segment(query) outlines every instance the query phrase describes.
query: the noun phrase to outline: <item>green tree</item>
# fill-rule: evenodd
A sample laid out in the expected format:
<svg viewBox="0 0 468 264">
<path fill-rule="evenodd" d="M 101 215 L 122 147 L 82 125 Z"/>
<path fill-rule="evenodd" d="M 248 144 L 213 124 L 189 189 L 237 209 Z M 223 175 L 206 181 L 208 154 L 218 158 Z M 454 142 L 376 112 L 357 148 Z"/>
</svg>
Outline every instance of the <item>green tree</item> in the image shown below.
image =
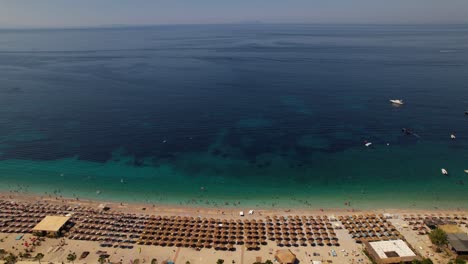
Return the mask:
<svg viewBox="0 0 468 264">
<path fill-rule="evenodd" d="M 432 243 L 435 245 L 439 246 L 446 245 L 448 241 L 447 240 L 447 236 L 446 232 L 439 228 L 436 228 L 429 233 L 429 237 Z"/>
<path fill-rule="evenodd" d="M 422 260 L 416 260 L 412 261 L 412 264 L 433 264 L 432 260 L 428 258 L 426 258 Z"/>
<path fill-rule="evenodd" d="M 461 259 L 456 259 L 454 260 L 449 262 L 448 264 L 466 264 L 466 261 L 465 261 Z"/>
<path fill-rule="evenodd" d="M 101 264 L 104 264 L 106 260 L 106 256 L 104 255 L 100 255 L 99 260 L 98 258 L 98 262 Z"/>
<path fill-rule="evenodd" d="M 44 258 L 44 254 L 40 253 L 39 253 L 33 258 L 36 260 L 40 263 L 42 262 L 40 261 Z"/>
<path fill-rule="evenodd" d="M 224 262 L 224 260 L 222 259 L 218 259 L 216 263 L 219 264 L 223 264 Z"/>
<path fill-rule="evenodd" d="M 274 263 L 270 260 L 266 260 L 265 263 L 266 264 L 272 264 Z"/>
<path fill-rule="evenodd" d="M 151 260 L 151 264 L 158 264 L 158 263 L 157 259 L 152 258 L 154 259 Z"/>
<path fill-rule="evenodd" d="M 17 262 L 18 258 L 18 257 L 11 253 L 9 254 L 4 258 L 5 264 L 13 264 Z"/>
<path fill-rule="evenodd" d="M 191 264 L 190 261 L 186 261 L 186 263 L 184 264 Z"/>
<path fill-rule="evenodd" d="M 75 261 L 77 257 L 75 253 L 74 252 L 69 254 L 68 253 L 67 259 L 68 261 L 74 263 L 74 261 Z"/>
</svg>

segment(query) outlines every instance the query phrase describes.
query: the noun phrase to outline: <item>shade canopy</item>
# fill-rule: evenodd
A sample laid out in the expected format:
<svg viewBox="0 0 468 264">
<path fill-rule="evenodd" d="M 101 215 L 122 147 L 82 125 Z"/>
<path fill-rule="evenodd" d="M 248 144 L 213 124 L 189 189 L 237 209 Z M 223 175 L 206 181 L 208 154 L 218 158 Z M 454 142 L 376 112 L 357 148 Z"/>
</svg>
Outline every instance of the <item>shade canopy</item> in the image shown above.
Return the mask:
<svg viewBox="0 0 468 264">
<path fill-rule="evenodd" d="M 296 263 L 296 259 L 297 261 L 295 254 L 293 254 L 289 249 L 285 249 L 283 250 L 278 250 L 275 255 L 275 258 L 279 263 L 284 264 L 291 264 Z"/>
<path fill-rule="evenodd" d="M 70 218 L 71 217 L 61 216 L 46 216 L 43 220 L 36 225 L 32 230 L 35 231 L 56 232 L 57 232 L 67 223 Z"/>
<path fill-rule="evenodd" d="M 457 253 L 459 253 L 468 254 L 468 235 L 464 233 L 455 233 L 453 234 L 448 234 L 448 240 L 450 244 Z"/>
</svg>

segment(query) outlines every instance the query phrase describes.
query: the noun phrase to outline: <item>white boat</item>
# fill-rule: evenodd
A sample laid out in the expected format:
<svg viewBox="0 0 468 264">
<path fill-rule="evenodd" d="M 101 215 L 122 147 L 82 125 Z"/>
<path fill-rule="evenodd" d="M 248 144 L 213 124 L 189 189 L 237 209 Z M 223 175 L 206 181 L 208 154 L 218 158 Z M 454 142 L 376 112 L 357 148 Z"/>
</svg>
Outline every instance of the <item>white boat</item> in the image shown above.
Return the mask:
<svg viewBox="0 0 468 264">
<path fill-rule="evenodd" d="M 464 172 L 468 174 L 468 170 L 464 170 Z"/>
<path fill-rule="evenodd" d="M 456 136 L 453 134 L 451 134 L 450 137 L 452 139 L 456 139 Z"/>
<path fill-rule="evenodd" d="M 448 175 L 448 171 L 446 169 L 442 168 L 441 171 L 443 175 Z"/>
<path fill-rule="evenodd" d="M 368 142 L 364 144 L 366 145 L 364 146 L 368 147 L 372 145 L 372 143 L 370 142 Z"/>
<path fill-rule="evenodd" d="M 402 105 L 404 104 L 403 100 L 399 99 L 390 99 L 392 100 L 388 100 L 393 104 L 398 105 Z"/>
</svg>

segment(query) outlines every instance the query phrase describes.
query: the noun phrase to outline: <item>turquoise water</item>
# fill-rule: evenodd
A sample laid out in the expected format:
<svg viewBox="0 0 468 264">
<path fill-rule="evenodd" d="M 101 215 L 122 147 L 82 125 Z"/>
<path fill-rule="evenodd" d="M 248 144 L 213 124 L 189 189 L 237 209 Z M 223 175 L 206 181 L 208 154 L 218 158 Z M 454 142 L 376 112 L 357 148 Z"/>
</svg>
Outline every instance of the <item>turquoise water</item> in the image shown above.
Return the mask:
<svg viewBox="0 0 468 264">
<path fill-rule="evenodd" d="M 468 208 L 467 175 L 463 170 L 468 169 L 468 118 L 462 114 L 468 109 L 468 29 L 458 25 L 428 26 L 225 25 L 221 26 L 184 26 L 108 29 L 52 30 L 0 30 L 0 146 L 0 190 L 108 200 L 197 206 L 302 207 L 318 208 L 345 207 L 345 202 L 359 208 L 389 207 L 400 208 Z M 392 98 L 403 98 L 407 104 L 396 108 L 387 101 Z M 401 127 L 411 128 L 416 135 L 404 135 Z M 446 168 L 451 175 L 441 176 L 440 168 Z M 369 149 L 363 145 L 366 141 L 374 143 Z M 457 140 L 450 140 L 450 133 L 457 134 Z"/>
<path fill-rule="evenodd" d="M 204 156 L 197 153 L 188 153 L 180 157 L 177 162 L 157 164 L 148 163 L 138 167 L 132 166 L 134 157 L 126 156 L 117 156 L 104 163 L 81 161 L 75 158 L 47 161 L 6 160 L 1 162 L 2 187 L 6 189 L 44 194 L 45 192 L 72 197 L 82 197 L 109 200 L 203 206 L 238 206 L 275 207 L 305 207 L 316 208 L 343 207 L 345 202 L 351 202 L 353 207 L 370 208 L 381 206 L 404 208 L 412 207 L 421 208 L 466 208 L 466 186 L 459 184 L 467 177 L 462 170 L 450 170 L 450 177 L 442 176 L 438 164 L 431 164 L 427 161 L 438 160 L 448 168 L 462 168 L 468 157 L 465 151 L 450 151 L 447 146 L 429 146 L 420 145 L 403 148 L 396 146 L 383 146 L 373 149 L 359 149 L 342 152 L 332 156 L 326 154 L 317 155 L 309 168 L 290 168 L 288 159 L 264 156 L 265 160 L 271 160 L 274 165 L 268 168 L 254 169 L 244 160 L 226 160 L 208 155 Z M 433 152 L 434 147 L 440 150 Z"/>
</svg>

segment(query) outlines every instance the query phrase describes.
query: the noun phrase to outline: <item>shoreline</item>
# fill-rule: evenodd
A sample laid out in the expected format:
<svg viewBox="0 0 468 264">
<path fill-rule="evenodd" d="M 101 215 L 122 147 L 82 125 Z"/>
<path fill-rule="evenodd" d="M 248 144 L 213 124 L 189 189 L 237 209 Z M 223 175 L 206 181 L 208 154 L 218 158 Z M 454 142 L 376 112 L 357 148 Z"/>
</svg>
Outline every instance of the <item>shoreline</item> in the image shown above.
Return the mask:
<svg viewBox="0 0 468 264">
<path fill-rule="evenodd" d="M 278 215 L 287 215 L 291 214 L 298 215 L 306 215 L 310 214 L 319 215 L 328 215 L 330 214 L 343 215 L 369 213 L 381 214 L 385 213 L 396 214 L 437 214 L 468 213 L 468 209 L 458 208 L 435 208 L 431 209 L 421 208 L 392 208 L 378 207 L 370 209 L 368 208 L 335 208 L 331 207 L 327 208 L 301 208 L 297 207 L 285 208 L 256 208 L 242 205 L 235 207 L 218 207 L 196 206 L 177 205 L 137 202 L 124 202 L 120 203 L 114 201 L 94 199 L 79 199 L 68 197 L 39 195 L 31 193 L 14 193 L 1 191 L 0 194 L 0 199 L 17 202 L 23 202 L 32 203 L 41 201 L 53 204 L 64 204 L 93 207 L 95 208 L 104 205 L 112 210 L 130 213 L 144 214 L 173 215 L 191 215 L 224 217 L 239 217 L 239 212 L 243 210 L 246 215 L 249 210 L 255 210 L 254 215 L 248 215 L 249 218 L 254 217 Z"/>
</svg>

